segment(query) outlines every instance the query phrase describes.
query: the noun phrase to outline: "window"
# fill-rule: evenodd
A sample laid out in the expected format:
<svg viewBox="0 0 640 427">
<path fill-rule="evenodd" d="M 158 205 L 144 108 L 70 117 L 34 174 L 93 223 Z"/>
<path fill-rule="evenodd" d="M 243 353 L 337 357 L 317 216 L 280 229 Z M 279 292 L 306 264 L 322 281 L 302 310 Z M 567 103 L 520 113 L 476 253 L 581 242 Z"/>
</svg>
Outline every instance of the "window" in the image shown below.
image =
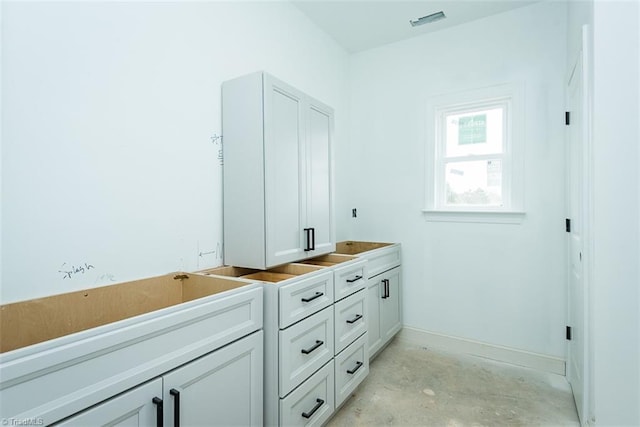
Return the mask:
<svg viewBox="0 0 640 427">
<path fill-rule="evenodd" d="M 512 84 L 433 98 L 429 104 L 428 115 L 426 193 L 426 206 L 424 211 L 430 219 L 465 218 L 470 221 L 511 222 L 522 214 L 522 146 L 521 95 Z"/>
</svg>

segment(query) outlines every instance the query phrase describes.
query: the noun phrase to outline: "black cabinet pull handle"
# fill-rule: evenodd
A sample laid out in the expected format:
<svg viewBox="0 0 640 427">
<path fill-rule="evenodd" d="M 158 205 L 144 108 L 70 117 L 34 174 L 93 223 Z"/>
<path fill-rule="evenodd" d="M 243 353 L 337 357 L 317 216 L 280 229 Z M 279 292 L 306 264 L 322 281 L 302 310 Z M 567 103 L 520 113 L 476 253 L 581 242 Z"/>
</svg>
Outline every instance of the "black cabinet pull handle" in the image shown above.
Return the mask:
<svg viewBox="0 0 640 427">
<path fill-rule="evenodd" d="M 390 297 L 390 287 L 389 285 L 390 283 L 388 279 L 385 279 L 386 299 Z"/>
<path fill-rule="evenodd" d="M 386 299 L 389 297 L 388 293 L 388 289 L 387 285 L 388 281 L 387 279 L 382 279 L 381 283 L 382 285 L 382 299 Z"/>
<path fill-rule="evenodd" d="M 312 410 L 307 413 L 308 412 L 303 412 L 302 415 L 303 417 L 308 419 L 308 418 L 312 417 L 315 412 L 325 403 L 325 401 L 319 398 L 317 399 L 316 400 L 316 404 L 312 409 Z"/>
<path fill-rule="evenodd" d="M 347 279 L 346 282 L 351 283 L 355 282 L 363 278 L 364 277 L 360 275 L 356 275 L 353 279 Z"/>
<path fill-rule="evenodd" d="M 311 228 L 312 243 L 311 244 L 310 250 L 315 250 L 315 228 Z"/>
<path fill-rule="evenodd" d="M 306 240 L 304 251 L 310 251 L 315 249 L 315 244 L 314 239 L 315 241 L 314 229 L 312 228 L 304 228 L 304 229 Z M 313 246 L 312 243 L 312 239 L 313 241 Z"/>
<path fill-rule="evenodd" d="M 157 418 L 156 425 L 158 427 L 163 427 L 163 400 L 158 397 L 153 397 L 152 401 L 156 406 L 156 414 Z"/>
<path fill-rule="evenodd" d="M 322 292 L 316 292 L 314 295 L 314 296 L 306 298 L 302 298 L 301 301 L 306 303 L 314 300 L 324 295 L 324 293 Z"/>
<path fill-rule="evenodd" d="M 348 374 L 354 374 L 363 366 L 363 362 L 358 361 L 357 360 L 356 365 L 353 369 L 347 371 Z"/>
<path fill-rule="evenodd" d="M 174 427 L 180 427 L 180 393 L 177 389 L 173 388 L 170 390 L 170 394 L 174 397 Z"/>
<path fill-rule="evenodd" d="M 316 340 L 315 344 L 311 347 L 308 349 L 303 349 L 300 351 L 304 354 L 309 354 L 324 344 L 324 342 L 320 340 Z"/>
<path fill-rule="evenodd" d="M 352 324 L 359 320 L 363 317 L 361 314 L 356 314 L 356 315 L 353 319 L 347 320 L 345 321 L 349 324 Z"/>
</svg>

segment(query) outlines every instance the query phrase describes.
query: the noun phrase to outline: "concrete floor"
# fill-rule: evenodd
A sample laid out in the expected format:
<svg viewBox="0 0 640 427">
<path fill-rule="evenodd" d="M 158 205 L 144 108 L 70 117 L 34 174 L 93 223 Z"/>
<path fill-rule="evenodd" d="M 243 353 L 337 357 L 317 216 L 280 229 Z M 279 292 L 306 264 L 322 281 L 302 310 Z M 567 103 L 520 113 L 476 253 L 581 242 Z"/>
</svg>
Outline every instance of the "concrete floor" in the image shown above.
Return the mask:
<svg viewBox="0 0 640 427">
<path fill-rule="evenodd" d="M 467 355 L 454 355 L 410 345 L 396 340 L 371 362 L 369 375 L 352 396 L 329 422 L 327 426 L 375 426 L 382 425 L 415 426 L 579 426 L 578 419 L 569 384 L 564 376 L 546 373 Z"/>
</svg>

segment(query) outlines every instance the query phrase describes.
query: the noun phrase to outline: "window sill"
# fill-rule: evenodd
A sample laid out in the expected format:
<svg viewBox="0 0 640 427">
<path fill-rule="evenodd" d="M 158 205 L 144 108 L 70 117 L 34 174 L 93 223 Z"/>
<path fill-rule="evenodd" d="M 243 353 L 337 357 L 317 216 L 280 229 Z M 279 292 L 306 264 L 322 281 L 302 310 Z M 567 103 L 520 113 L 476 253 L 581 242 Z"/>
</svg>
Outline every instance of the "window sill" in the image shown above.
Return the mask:
<svg viewBox="0 0 640 427">
<path fill-rule="evenodd" d="M 432 210 L 424 209 L 423 212 L 426 221 L 433 222 L 454 222 L 477 223 L 515 224 L 521 224 L 524 220 L 526 213 L 519 211 L 478 211 Z"/>
</svg>

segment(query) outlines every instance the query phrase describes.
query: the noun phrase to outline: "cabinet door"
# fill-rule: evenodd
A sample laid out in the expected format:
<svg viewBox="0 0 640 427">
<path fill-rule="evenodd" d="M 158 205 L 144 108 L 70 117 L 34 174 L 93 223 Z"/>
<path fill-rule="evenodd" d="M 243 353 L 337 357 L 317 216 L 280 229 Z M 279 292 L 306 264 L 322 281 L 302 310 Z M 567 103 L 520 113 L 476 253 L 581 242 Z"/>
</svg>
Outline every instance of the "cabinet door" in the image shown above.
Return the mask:
<svg viewBox="0 0 640 427">
<path fill-rule="evenodd" d="M 312 229 L 314 238 L 313 246 L 314 250 L 307 252 L 310 257 L 335 251 L 335 239 L 332 218 L 333 203 L 332 190 L 332 180 L 331 143 L 333 132 L 333 110 L 314 100 L 310 100 L 305 107 L 307 128 L 306 137 L 306 150 L 307 154 L 306 165 L 306 227 Z"/>
<path fill-rule="evenodd" d="M 383 294 L 380 300 L 380 333 L 383 344 L 389 341 L 401 328 L 401 268 L 397 267 L 381 275 L 387 282 L 380 285 L 383 287 Z M 384 288 L 386 285 L 386 293 Z"/>
<path fill-rule="evenodd" d="M 265 183 L 266 265 L 273 266 L 306 258 L 306 242 L 304 230 L 306 221 L 304 201 L 305 185 L 305 153 L 304 95 L 293 88 L 266 74 L 264 78 L 264 131 Z"/>
<path fill-rule="evenodd" d="M 368 306 L 367 329 L 369 344 L 369 355 L 374 356 L 376 352 L 382 345 L 380 323 L 380 303 L 382 294 L 381 292 L 382 288 L 379 276 L 368 280 L 368 293 L 367 300 Z"/>
<path fill-rule="evenodd" d="M 263 332 L 259 331 L 228 346 L 193 361 L 163 376 L 164 382 L 164 401 L 165 425 L 174 425 L 177 417 L 181 426 L 237 426 L 262 425 L 263 403 Z"/>
<path fill-rule="evenodd" d="M 155 379 L 106 401 L 54 425 L 69 427 L 76 426 L 80 427 L 89 426 L 116 426 L 120 427 L 151 426 L 157 425 L 158 409 L 157 405 L 153 401 L 154 397 L 160 399 L 162 395 L 162 379 Z"/>
</svg>

